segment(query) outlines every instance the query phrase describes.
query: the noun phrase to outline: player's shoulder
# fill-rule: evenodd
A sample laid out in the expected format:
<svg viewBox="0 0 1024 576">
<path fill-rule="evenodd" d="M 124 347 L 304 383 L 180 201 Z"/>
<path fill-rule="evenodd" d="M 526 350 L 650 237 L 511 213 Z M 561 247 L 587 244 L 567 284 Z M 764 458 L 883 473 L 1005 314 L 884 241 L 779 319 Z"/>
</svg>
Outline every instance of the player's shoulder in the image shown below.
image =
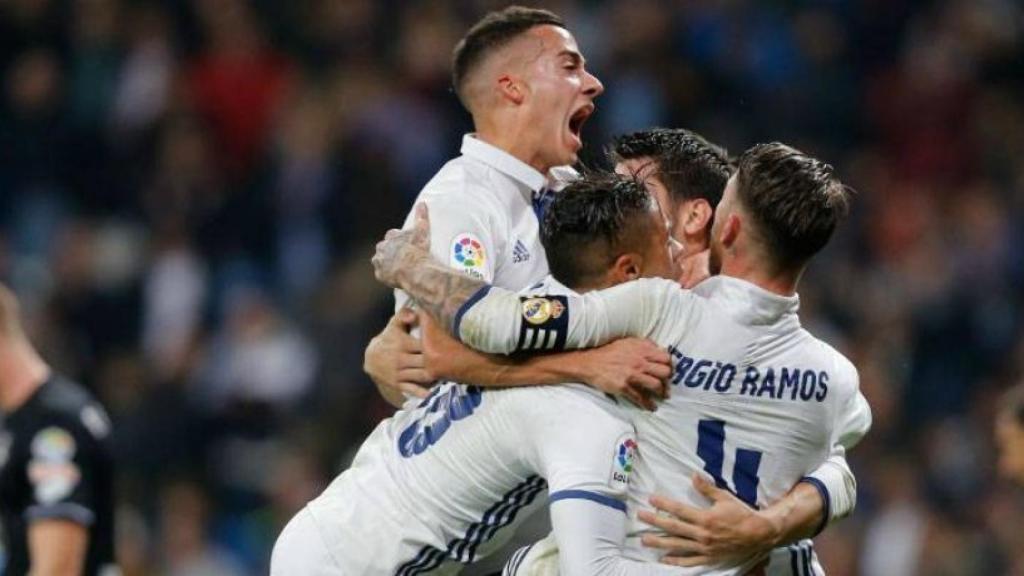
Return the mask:
<svg viewBox="0 0 1024 576">
<path fill-rule="evenodd" d="M 97 440 L 103 440 L 109 435 L 111 426 L 107 413 L 87 389 L 72 380 L 55 374 L 40 388 L 32 406 L 34 427 L 40 429 L 57 428 L 78 436 L 85 435 Z"/>
<path fill-rule="evenodd" d="M 663 302 L 673 302 L 677 301 L 688 304 L 698 304 L 704 302 L 692 291 L 684 288 L 679 285 L 677 281 L 671 279 L 651 277 L 653 278 L 640 278 L 619 286 L 630 286 L 632 290 L 636 290 L 641 292 L 646 296 L 654 297 Z"/>
<path fill-rule="evenodd" d="M 492 168 L 465 156 L 461 156 L 447 162 L 424 187 L 420 194 L 420 199 L 435 202 L 456 202 L 460 203 L 469 202 L 468 206 L 485 202 L 493 195 L 488 192 L 494 187 Z"/>
<path fill-rule="evenodd" d="M 848 357 L 831 344 L 814 335 L 805 329 L 802 329 L 810 341 L 812 345 L 810 349 L 823 361 L 833 367 L 833 373 L 840 378 L 838 383 L 845 383 L 850 385 L 855 388 L 859 385 L 859 376 L 856 367 Z"/>
<path fill-rule="evenodd" d="M 512 393 L 509 397 L 521 414 L 522 421 L 550 433 L 560 429 L 582 431 L 586 434 L 601 434 L 617 436 L 623 431 L 633 429 L 629 419 L 617 400 L 582 384 L 562 384 L 564 385 L 527 387 L 509 389 L 503 392 Z"/>
</svg>

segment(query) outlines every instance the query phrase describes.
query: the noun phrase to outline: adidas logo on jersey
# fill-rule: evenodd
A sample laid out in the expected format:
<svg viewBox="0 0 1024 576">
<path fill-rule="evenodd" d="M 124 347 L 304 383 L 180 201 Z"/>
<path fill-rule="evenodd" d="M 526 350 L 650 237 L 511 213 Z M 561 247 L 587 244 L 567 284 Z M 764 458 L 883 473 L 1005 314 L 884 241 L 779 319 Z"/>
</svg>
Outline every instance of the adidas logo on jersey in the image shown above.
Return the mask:
<svg viewBox="0 0 1024 576">
<path fill-rule="evenodd" d="M 521 241 L 517 239 L 516 243 L 513 250 L 513 263 L 517 263 L 524 262 L 530 259 L 530 254 L 525 245 Z"/>
</svg>

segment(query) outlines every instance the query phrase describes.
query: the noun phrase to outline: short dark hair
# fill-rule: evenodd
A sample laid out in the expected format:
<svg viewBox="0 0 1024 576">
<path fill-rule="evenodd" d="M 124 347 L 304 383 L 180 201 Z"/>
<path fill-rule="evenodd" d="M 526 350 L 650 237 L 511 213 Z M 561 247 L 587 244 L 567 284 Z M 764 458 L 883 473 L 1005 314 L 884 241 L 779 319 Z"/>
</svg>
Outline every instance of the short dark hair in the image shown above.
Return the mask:
<svg viewBox="0 0 1024 576">
<path fill-rule="evenodd" d="M 741 155 L 738 162 L 737 183 L 737 196 L 753 220 L 768 249 L 768 256 L 778 268 L 790 268 L 801 265 L 825 246 L 839 223 L 845 218 L 849 209 L 849 189 L 835 176 L 832 166 L 780 142 L 754 145 Z"/>
<path fill-rule="evenodd" d="M 639 158 L 651 158 L 656 164 L 657 174 L 669 191 L 674 203 L 692 199 L 704 199 L 714 208 L 719 202 L 732 171 L 727 151 L 722 147 L 712 143 L 697 133 L 685 129 L 653 128 L 616 137 L 607 153 L 612 163 Z"/>
<path fill-rule="evenodd" d="M 470 28 L 466 34 L 458 43 L 453 52 L 452 76 L 453 88 L 466 109 L 470 109 L 464 93 L 464 86 L 467 79 L 480 62 L 490 53 L 506 45 L 512 40 L 536 26 L 549 25 L 565 28 L 565 23 L 559 16 L 547 10 L 530 8 L 519 6 L 510 6 L 501 10 L 490 12 Z"/>
<path fill-rule="evenodd" d="M 648 229 L 652 222 L 653 201 L 642 184 L 634 178 L 601 172 L 595 172 L 582 179 L 574 182 L 558 193 L 546 211 L 541 227 L 541 241 L 547 256 L 550 272 L 561 283 L 575 289 L 591 284 L 605 273 L 615 258 L 627 251 L 642 251 L 649 239 Z"/>
</svg>

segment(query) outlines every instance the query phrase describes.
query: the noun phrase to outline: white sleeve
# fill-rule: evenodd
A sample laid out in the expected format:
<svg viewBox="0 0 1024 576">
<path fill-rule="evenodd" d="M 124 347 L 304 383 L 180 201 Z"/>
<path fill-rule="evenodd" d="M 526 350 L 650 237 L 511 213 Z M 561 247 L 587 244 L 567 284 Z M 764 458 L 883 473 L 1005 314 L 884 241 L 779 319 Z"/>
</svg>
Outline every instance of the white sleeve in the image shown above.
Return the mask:
<svg viewBox="0 0 1024 576">
<path fill-rule="evenodd" d="M 527 422 L 522 423 L 531 448 L 528 457 L 534 467 L 547 481 L 550 501 L 579 498 L 588 499 L 624 513 L 626 509 L 625 501 L 637 446 L 636 435 L 632 424 L 599 404 L 609 400 L 588 396 L 589 392 L 576 394 L 572 390 L 558 387 L 535 396 L 535 405 Z"/>
<path fill-rule="evenodd" d="M 822 523 L 815 532 L 815 536 L 820 533 L 830 524 L 851 514 L 856 505 L 857 489 L 856 479 L 845 458 L 845 450 L 841 445 L 835 444 L 828 459 L 810 474 L 802 479 L 816 488 L 821 496 L 824 506 L 824 515 Z"/>
<path fill-rule="evenodd" d="M 551 351 L 598 346 L 615 339 L 628 336 L 650 337 L 667 318 L 677 325 L 689 313 L 696 297 L 668 279 L 641 279 L 581 295 L 522 296 L 496 287 L 485 287 L 465 304 L 456 316 L 454 334 L 466 344 L 483 352 L 508 354 L 519 351 Z"/>
<path fill-rule="evenodd" d="M 829 458 L 813 472 L 803 479 L 817 488 L 823 499 L 826 509 L 825 519 L 818 531 L 819 533 L 828 525 L 851 514 L 856 505 L 857 495 L 857 484 L 856 479 L 846 460 L 845 453 L 856 445 L 870 429 L 872 422 L 872 416 L 869 404 L 859 389 L 859 377 L 856 370 L 852 365 L 848 365 L 844 371 L 853 384 L 848 397 L 839 405 L 832 436 L 832 444 Z"/>
<path fill-rule="evenodd" d="M 839 418 L 835 432 L 835 443 L 849 450 L 855 447 L 871 428 L 873 419 L 871 409 L 866 399 L 860 391 L 858 386 L 857 390 L 849 400 L 839 414 Z"/>
<path fill-rule="evenodd" d="M 529 439 L 530 453 L 534 468 L 547 479 L 552 523 L 560 554 L 561 575 L 628 574 L 653 574 L 661 572 L 635 571 L 645 566 L 620 559 L 625 535 L 627 518 L 625 501 L 638 447 L 633 425 L 602 404 L 604 398 L 577 395 L 567 388 L 558 388 L 533 397 L 536 405 L 523 429 Z M 626 564 L 634 565 L 634 571 L 622 572 Z"/>
<path fill-rule="evenodd" d="M 626 533 L 626 515 L 609 508 L 587 500 L 562 500 L 551 504 L 550 511 L 554 535 L 558 544 L 560 572 L 561 576 L 627 576 L 680 574 L 682 570 L 664 565 L 626 559 L 622 555 L 622 548 Z"/>
<path fill-rule="evenodd" d="M 430 251 L 434 258 L 471 277 L 489 283 L 494 280 L 495 264 L 498 260 L 496 252 L 498 248 L 496 224 L 490 221 L 485 210 L 481 210 L 479 204 L 463 201 L 465 194 L 454 194 L 434 195 L 424 194 L 419 201 L 427 205 L 430 216 Z M 408 302 L 408 296 L 400 290 L 395 290 L 396 311 Z M 410 228 L 414 221 L 414 210 L 406 219 L 402 229 Z"/>
</svg>

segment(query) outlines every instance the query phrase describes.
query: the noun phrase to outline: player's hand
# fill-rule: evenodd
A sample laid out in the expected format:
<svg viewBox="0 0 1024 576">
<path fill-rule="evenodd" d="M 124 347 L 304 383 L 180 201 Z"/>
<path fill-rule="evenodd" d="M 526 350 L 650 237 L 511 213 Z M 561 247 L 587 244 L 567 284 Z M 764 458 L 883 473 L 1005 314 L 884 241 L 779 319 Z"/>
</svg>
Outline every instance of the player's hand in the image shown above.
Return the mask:
<svg viewBox="0 0 1024 576">
<path fill-rule="evenodd" d="M 394 288 L 401 288 L 401 273 L 415 268 L 418 261 L 424 258 L 429 258 L 430 236 L 429 213 L 426 205 L 421 203 L 416 205 L 413 227 L 406 230 L 392 229 L 387 232 L 384 239 L 376 245 L 375 253 L 372 259 L 376 279 L 387 286 Z"/>
<path fill-rule="evenodd" d="M 439 378 L 443 375 L 450 375 L 456 372 L 457 367 L 452 365 L 452 361 L 463 357 L 464 347 L 446 331 L 440 327 L 436 321 L 427 313 L 420 311 L 418 314 L 425 369 L 432 377 Z"/>
<path fill-rule="evenodd" d="M 592 387 L 613 395 L 624 397 L 638 406 L 650 410 L 656 410 L 655 399 L 666 399 L 669 394 L 669 387 L 666 381 L 671 374 L 671 358 L 667 352 L 649 340 L 636 338 L 624 338 L 598 348 L 583 351 L 584 382 Z"/>
<path fill-rule="evenodd" d="M 364 370 L 371 378 L 389 400 L 402 398 L 402 393 L 422 398 L 427 396 L 434 377 L 426 370 L 420 341 L 409 333 L 418 322 L 418 315 L 410 308 L 403 308 L 395 314 L 381 333 L 372 339 L 364 355 Z"/>
<path fill-rule="evenodd" d="M 710 250 L 703 250 L 703 251 L 684 257 L 678 259 L 676 263 L 680 273 L 678 280 L 680 284 L 683 288 L 690 289 L 709 277 L 710 273 L 709 261 L 710 257 Z"/>
<path fill-rule="evenodd" d="M 645 534 L 641 539 L 645 546 L 667 551 L 660 561 L 667 564 L 690 567 L 740 559 L 768 551 L 774 547 L 779 534 L 779 528 L 727 490 L 718 488 L 703 476 L 697 473 L 693 479 L 694 487 L 713 503 L 709 509 L 700 509 L 666 498 L 654 496 L 650 499 L 650 504 L 664 514 L 657 514 L 642 510 L 638 512 L 639 519 L 666 532 L 664 536 Z"/>
</svg>

